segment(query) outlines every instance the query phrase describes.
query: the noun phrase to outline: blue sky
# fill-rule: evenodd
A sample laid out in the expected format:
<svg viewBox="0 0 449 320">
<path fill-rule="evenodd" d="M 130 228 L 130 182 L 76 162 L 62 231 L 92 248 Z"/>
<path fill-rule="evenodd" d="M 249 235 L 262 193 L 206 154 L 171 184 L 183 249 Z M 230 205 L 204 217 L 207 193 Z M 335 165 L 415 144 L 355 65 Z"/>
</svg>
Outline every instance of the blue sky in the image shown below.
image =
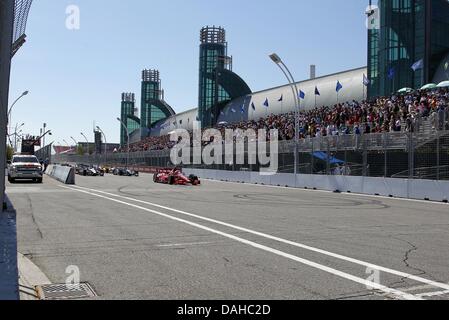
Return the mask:
<svg viewBox="0 0 449 320">
<path fill-rule="evenodd" d="M 55 134 L 46 142 L 66 140 L 70 142 L 70 135 L 82 142 L 81 130 L 93 141 L 93 121 L 103 128 L 110 142 L 119 142 L 119 124 L 116 119 L 120 114 L 120 96 L 122 92 L 135 92 L 140 102 L 140 75 L 143 68 L 156 68 L 160 70 L 166 100 L 178 113 L 197 106 L 199 29 L 206 25 L 219 25 L 225 27 L 229 44 L 229 53 L 234 59 L 234 71 L 244 78 L 253 92 L 284 84 L 283 76 L 267 55 L 276 51 L 289 66 L 298 80 L 308 78 L 309 64 L 316 64 L 318 76 L 366 65 L 366 32 L 364 11 L 368 4 L 366 0 L 294 0 L 228 0 L 224 1 L 208 0 L 56 0 L 35 0 L 31 9 L 27 30 L 28 41 L 13 60 L 10 93 L 11 102 L 26 89 L 31 93 L 17 104 L 13 113 L 13 124 L 26 122 L 24 132 L 37 135 L 44 121 Z M 80 7 L 80 30 L 67 30 L 66 25 L 66 8 L 69 4 Z"/>
</svg>

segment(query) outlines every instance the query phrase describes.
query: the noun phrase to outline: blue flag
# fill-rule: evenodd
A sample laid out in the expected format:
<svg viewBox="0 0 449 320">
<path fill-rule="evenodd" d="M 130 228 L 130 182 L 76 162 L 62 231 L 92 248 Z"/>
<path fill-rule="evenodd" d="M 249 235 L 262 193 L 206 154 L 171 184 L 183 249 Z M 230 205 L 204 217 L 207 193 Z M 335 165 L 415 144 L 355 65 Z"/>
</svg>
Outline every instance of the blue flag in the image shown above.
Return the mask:
<svg viewBox="0 0 449 320">
<path fill-rule="evenodd" d="M 394 78 L 395 76 L 395 71 L 394 67 L 391 67 L 388 71 L 388 77 L 390 80 Z"/>
<path fill-rule="evenodd" d="M 280 100 L 279 98 L 278 102 L 282 102 L 283 100 L 283 95 L 281 95 Z"/>
<path fill-rule="evenodd" d="M 363 84 L 366 86 L 368 86 L 371 82 L 365 74 L 363 74 Z"/>
<path fill-rule="evenodd" d="M 256 108 L 254 102 L 252 102 L 251 106 L 254 111 L 256 110 Z"/>
<path fill-rule="evenodd" d="M 269 103 L 268 98 L 267 98 L 264 103 L 264 106 L 268 108 L 269 107 Z"/>
<path fill-rule="evenodd" d="M 320 96 L 320 93 L 317 86 L 315 88 L 315 94 L 316 96 Z"/>
<path fill-rule="evenodd" d="M 336 90 L 337 94 L 343 87 L 342 84 L 338 81 L 337 80 Z"/>
<path fill-rule="evenodd" d="M 411 68 L 412 68 L 415 73 L 416 71 L 421 69 L 424 68 L 424 60 L 422 59 L 418 61 L 413 64 Z"/>
<path fill-rule="evenodd" d="M 243 105 L 241 108 L 241 113 L 244 114 L 245 112 L 245 108 Z"/>
<path fill-rule="evenodd" d="M 305 93 L 304 92 L 300 90 L 299 94 L 299 98 L 301 99 L 305 99 Z"/>
</svg>

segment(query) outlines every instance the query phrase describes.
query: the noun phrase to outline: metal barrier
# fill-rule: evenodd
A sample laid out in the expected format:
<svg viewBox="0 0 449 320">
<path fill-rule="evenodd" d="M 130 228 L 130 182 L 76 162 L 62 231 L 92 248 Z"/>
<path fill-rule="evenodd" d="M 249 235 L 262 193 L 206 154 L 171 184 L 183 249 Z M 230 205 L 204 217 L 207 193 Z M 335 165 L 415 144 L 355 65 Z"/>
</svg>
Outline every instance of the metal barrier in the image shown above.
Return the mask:
<svg viewBox="0 0 449 320">
<path fill-rule="evenodd" d="M 438 130 L 428 125 L 426 130 L 421 130 L 417 132 L 399 132 L 358 135 L 342 135 L 336 136 L 304 139 L 299 142 L 298 173 L 307 174 L 376 177 L 417 179 L 422 178 L 437 180 L 449 180 L 449 174 L 446 167 L 449 166 L 449 130 Z M 91 156 L 59 155 L 53 156 L 53 163 L 84 163 L 94 165 L 103 165 L 126 166 L 127 154 L 114 154 Z M 130 155 L 130 166 L 147 168 L 171 166 L 170 155 L 170 150 L 162 151 L 137 152 Z M 294 141 L 279 141 L 279 173 L 294 173 Z M 261 165 L 249 163 L 247 154 L 245 154 L 246 162 L 238 166 L 235 162 L 211 166 L 203 165 L 186 165 L 185 168 L 239 171 L 245 170 L 255 172 L 260 171 Z M 429 170 L 425 168 L 434 168 L 430 174 L 419 174 L 420 171 Z"/>
</svg>

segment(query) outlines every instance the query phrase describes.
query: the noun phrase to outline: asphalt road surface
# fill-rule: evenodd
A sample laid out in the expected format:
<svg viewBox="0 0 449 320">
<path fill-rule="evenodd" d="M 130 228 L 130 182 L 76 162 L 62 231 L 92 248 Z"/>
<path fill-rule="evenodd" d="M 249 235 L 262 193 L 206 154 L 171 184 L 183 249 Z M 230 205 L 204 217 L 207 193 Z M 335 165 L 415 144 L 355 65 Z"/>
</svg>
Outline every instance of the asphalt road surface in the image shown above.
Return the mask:
<svg viewBox="0 0 449 320">
<path fill-rule="evenodd" d="M 55 283 L 66 283 L 68 266 L 77 266 L 80 271 L 81 281 L 90 283 L 99 295 L 98 299 L 238 299 L 449 299 L 449 206 L 445 204 L 313 191 L 206 181 L 199 187 L 185 187 L 154 184 L 150 175 L 138 177 L 77 177 L 77 186 L 65 186 L 49 178 L 41 185 L 24 183 L 7 184 L 7 192 L 17 211 L 19 251 L 27 256 Z"/>
</svg>

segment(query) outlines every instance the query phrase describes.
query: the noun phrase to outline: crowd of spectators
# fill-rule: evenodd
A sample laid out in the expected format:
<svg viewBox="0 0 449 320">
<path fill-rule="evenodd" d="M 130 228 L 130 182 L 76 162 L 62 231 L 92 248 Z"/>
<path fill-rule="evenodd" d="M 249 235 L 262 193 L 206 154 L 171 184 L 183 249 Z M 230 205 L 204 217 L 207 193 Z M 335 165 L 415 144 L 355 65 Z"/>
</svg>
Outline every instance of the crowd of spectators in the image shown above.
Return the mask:
<svg viewBox="0 0 449 320">
<path fill-rule="evenodd" d="M 371 101 L 365 101 L 359 102 L 355 101 L 338 104 L 331 107 L 325 106 L 306 111 L 299 111 L 299 134 L 300 138 L 355 134 L 356 135 L 387 132 L 416 132 L 424 121 L 429 121 L 432 128 L 436 130 L 449 129 L 448 125 L 449 115 L 449 88 L 425 91 L 416 91 L 409 94 L 378 98 Z M 295 116 L 292 112 L 287 114 L 273 115 L 258 120 L 246 121 L 230 124 L 222 123 L 216 128 L 222 131 L 226 129 L 254 129 L 256 133 L 260 129 L 278 129 L 280 140 L 292 140 L 295 136 Z M 163 150 L 171 148 L 176 144 L 170 141 L 170 136 L 150 137 L 138 143 L 131 145 L 130 152 L 140 151 Z"/>
</svg>

